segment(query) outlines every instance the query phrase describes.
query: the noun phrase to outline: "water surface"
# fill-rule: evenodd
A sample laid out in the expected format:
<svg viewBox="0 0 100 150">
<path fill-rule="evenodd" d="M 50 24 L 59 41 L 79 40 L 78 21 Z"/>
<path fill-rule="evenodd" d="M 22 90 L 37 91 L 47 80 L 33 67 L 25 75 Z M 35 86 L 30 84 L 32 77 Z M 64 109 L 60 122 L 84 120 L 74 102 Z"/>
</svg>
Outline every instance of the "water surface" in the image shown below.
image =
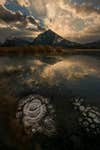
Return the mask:
<svg viewBox="0 0 100 150">
<path fill-rule="evenodd" d="M 100 100 L 100 61 L 99 57 L 77 55 L 71 56 L 44 56 L 46 55 L 34 56 L 26 55 L 16 56 L 12 55 L 14 56 L 1 56 L 0 61 L 0 76 L 1 84 L 3 80 L 6 80 L 5 85 L 7 81 L 9 86 L 9 87 L 16 95 L 20 95 L 24 93 L 31 92 L 35 92 L 37 93 L 42 90 L 44 94 L 50 91 L 51 95 L 55 94 L 56 96 L 56 92 L 60 92 L 63 95 L 71 95 L 85 97 L 88 101 L 93 103 L 98 104 Z"/>
</svg>

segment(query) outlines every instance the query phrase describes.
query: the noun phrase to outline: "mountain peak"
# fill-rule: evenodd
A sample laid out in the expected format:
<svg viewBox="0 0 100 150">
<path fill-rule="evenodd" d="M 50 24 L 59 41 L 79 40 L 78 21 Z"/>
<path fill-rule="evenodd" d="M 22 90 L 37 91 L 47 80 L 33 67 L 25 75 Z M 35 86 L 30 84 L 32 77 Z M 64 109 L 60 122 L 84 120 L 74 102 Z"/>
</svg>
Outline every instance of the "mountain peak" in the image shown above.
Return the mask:
<svg viewBox="0 0 100 150">
<path fill-rule="evenodd" d="M 51 34 L 56 34 L 53 30 L 49 29 L 47 30 L 42 34 L 46 33 Z"/>
<path fill-rule="evenodd" d="M 34 40 L 33 44 L 36 45 L 48 45 L 52 46 L 67 47 L 72 47 L 77 45 L 77 43 L 69 41 L 65 39 L 59 35 L 55 33 L 55 32 L 50 29 L 42 33 Z"/>
<path fill-rule="evenodd" d="M 58 38 L 62 38 L 63 40 L 63 37 L 62 37 L 52 30 L 50 29 L 47 30 L 40 35 L 45 35 L 54 36 L 52 37 L 56 36 Z"/>
<path fill-rule="evenodd" d="M 63 38 L 58 35 L 53 31 L 49 29 L 49 30 L 46 31 L 40 34 L 34 41 L 35 44 L 38 45 L 36 44 L 45 45 L 55 45 L 56 44 L 58 39 L 63 40 Z"/>
</svg>

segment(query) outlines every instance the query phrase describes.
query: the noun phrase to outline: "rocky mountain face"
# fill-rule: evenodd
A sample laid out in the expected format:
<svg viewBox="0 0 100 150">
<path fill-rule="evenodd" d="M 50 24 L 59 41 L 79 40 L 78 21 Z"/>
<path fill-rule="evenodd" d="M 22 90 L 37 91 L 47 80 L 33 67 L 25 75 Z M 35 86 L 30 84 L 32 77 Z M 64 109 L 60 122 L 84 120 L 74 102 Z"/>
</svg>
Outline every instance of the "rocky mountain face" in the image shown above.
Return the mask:
<svg viewBox="0 0 100 150">
<path fill-rule="evenodd" d="M 37 38 L 34 39 L 33 44 L 36 45 L 48 45 L 52 46 L 65 47 L 65 48 L 68 47 L 73 47 L 81 45 L 80 44 L 73 42 L 70 41 L 63 38 L 51 30 L 47 30 L 49 31 L 45 31 L 45 32 L 40 34 Z"/>
</svg>

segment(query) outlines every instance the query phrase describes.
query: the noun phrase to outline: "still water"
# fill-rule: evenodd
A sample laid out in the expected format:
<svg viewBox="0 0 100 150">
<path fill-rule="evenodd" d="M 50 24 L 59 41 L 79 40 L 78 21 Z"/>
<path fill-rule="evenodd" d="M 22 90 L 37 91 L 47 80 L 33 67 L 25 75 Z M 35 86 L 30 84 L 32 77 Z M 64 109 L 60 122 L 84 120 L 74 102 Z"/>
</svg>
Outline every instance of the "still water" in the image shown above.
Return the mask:
<svg viewBox="0 0 100 150">
<path fill-rule="evenodd" d="M 99 138 L 94 136 L 95 135 L 97 136 L 100 130 L 100 76 L 100 58 L 96 56 L 74 55 L 55 56 L 39 55 L 35 56 L 29 55 L 14 55 L 10 56 L 0 56 L 0 123 L 0 149 L 11 149 L 22 150 L 20 149 L 28 150 L 32 150 L 33 148 L 36 150 L 63 150 L 70 149 L 74 150 L 79 149 L 86 150 L 90 149 L 93 150 L 100 149 Z M 30 94 L 40 95 L 49 99 L 51 105 L 47 107 L 53 108 L 51 107 L 52 105 L 54 109 L 56 114 L 55 122 L 57 126 L 57 136 L 51 138 L 38 135 L 34 135 L 32 138 L 27 136 L 23 131 L 24 126 L 19 126 L 19 122 L 17 122 L 16 115 L 16 102 L 21 98 Z M 79 108 L 78 110 L 74 109 L 72 101 L 72 97 L 80 97 L 84 98 L 85 104 L 81 104 L 80 100 L 77 106 L 77 100 L 75 104 L 74 102 L 75 107 Z M 40 107 L 36 107 L 37 109 L 32 109 L 33 113 L 39 111 L 40 114 L 43 109 L 38 109 Z M 49 130 L 51 126 L 47 126 Z M 85 111 L 86 112 L 84 117 L 83 115 Z M 94 135 L 92 140 L 91 135 Z"/>
<path fill-rule="evenodd" d="M 0 81 L 5 80 L 7 81 L 9 87 L 16 95 L 20 95 L 24 93 L 24 94 L 30 92 L 35 92 L 37 93 L 42 90 L 44 94 L 47 93 L 55 94 L 60 92 L 63 95 L 70 95 L 83 97 L 87 99 L 87 101 L 97 104 L 100 104 L 100 59 L 99 57 L 87 56 L 78 55 L 70 56 L 47 56 L 43 55 L 39 56 L 31 56 L 26 55 L 24 56 L 1 56 L 0 61 Z"/>
</svg>

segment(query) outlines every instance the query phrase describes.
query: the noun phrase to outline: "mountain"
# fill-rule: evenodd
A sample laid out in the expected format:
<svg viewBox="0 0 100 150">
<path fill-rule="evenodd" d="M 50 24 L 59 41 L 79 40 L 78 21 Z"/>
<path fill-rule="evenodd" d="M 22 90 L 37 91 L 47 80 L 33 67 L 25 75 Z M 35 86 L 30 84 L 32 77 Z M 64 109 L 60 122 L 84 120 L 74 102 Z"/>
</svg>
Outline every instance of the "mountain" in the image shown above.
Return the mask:
<svg viewBox="0 0 100 150">
<path fill-rule="evenodd" d="M 36 45 L 47 45 L 60 47 L 65 48 L 73 48 L 88 49 L 94 49 L 92 48 L 97 49 L 99 49 L 100 47 L 100 41 L 97 41 L 95 42 L 82 44 L 70 41 L 63 38 L 62 37 L 51 30 L 48 30 L 43 33 L 39 34 L 37 38 L 34 39 L 33 44 Z"/>
<path fill-rule="evenodd" d="M 47 30 L 49 31 L 46 31 L 38 35 L 35 39 L 27 37 L 21 37 L 17 38 L 17 37 L 7 39 L 2 46 L 17 46 L 32 45 L 40 45 L 44 46 L 46 45 L 50 46 L 63 47 L 65 48 L 70 47 L 77 47 L 81 44 L 78 44 L 74 42 L 69 41 L 64 39 L 60 36 L 51 30 Z"/>
<path fill-rule="evenodd" d="M 1 45 L 4 46 L 18 46 L 31 45 L 31 44 L 33 40 L 33 38 L 26 37 L 22 37 L 18 38 L 14 37 L 16 38 L 8 39 Z"/>
<path fill-rule="evenodd" d="M 78 46 L 76 47 L 80 46 L 80 44 L 73 42 L 67 40 L 63 38 L 51 30 L 48 30 L 43 33 L 39 34 L 37 38 L 34 39 L 33 44 L 34 45 L 48 45 L 52 46 L 65 47 L 63 48 L 70 47 L 74 47 Z"/>
<path fill-rule="evenodd" d="M 91 49 L 95 48 L 93 49 L 97 48 L 100 49 L 100 40 L 98 41 L 96 41 L 91 43 L 87 43 L 82 45 L 84 49 L 85 48 L 93 48 Z"/>
<path fill-rule="evenodd" d="M 48 46 L 66 48 L 73 48 L 88 49 L 99 49 L 100 47 L 100 41 L 97 41 L 95 42 L 82 44 L 70 41 L 63 38 L 51 30 L 47 30 L 47 31 L 41 33 L 34 39 L 35 38 L 25 37 L 13 38 L 7 39 L 3 45 L 1 46 L 17 46 L 32 45 L 34 46 L 35 45 Z"/>
</svg>

